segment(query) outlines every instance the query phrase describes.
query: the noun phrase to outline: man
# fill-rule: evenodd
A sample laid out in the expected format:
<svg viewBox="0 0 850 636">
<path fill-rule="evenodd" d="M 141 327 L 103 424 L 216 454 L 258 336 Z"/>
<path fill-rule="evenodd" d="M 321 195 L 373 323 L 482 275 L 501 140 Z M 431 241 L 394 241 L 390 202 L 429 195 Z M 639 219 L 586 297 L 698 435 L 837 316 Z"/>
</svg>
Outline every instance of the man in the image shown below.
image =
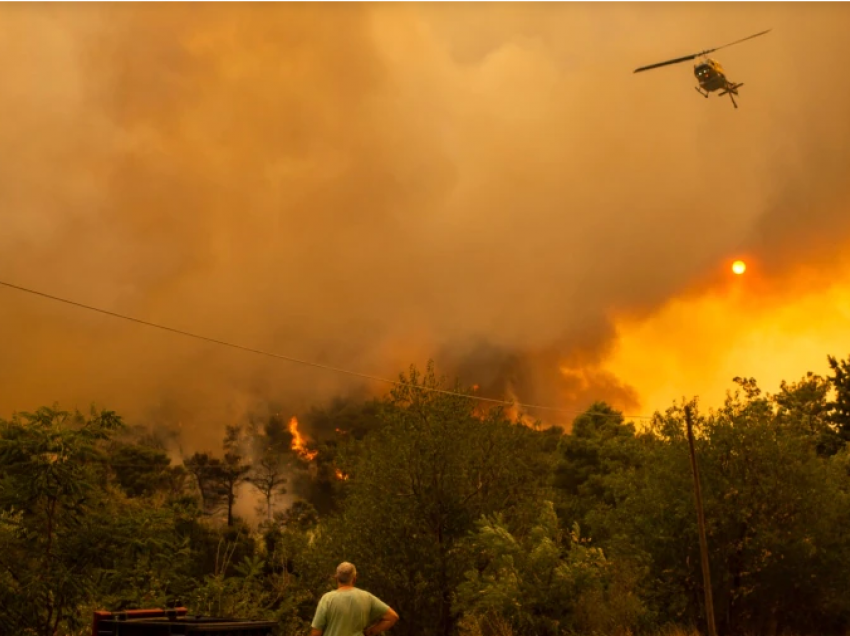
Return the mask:
<svg viewBox="0 0 850 636">
<path fill-rule="evenodd" d="M 337 581 L 337 590 L 326 593 L 320 600 L 312 624 L 311 636 L 375 636 L 391 628 L 397 621 L 399 617 L 395 611 L 382 601 L 370 593 L 355 587 L 357 575 L 355 565 L 344 561 L 337 568 L 335 577 Z"/>
</svg>

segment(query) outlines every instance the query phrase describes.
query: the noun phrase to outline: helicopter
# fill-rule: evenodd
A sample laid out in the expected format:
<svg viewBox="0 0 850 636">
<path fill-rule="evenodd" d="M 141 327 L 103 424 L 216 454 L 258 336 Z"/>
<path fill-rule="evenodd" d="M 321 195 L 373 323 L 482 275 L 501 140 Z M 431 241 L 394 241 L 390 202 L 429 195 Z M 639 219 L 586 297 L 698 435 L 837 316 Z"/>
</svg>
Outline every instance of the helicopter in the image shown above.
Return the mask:
<svg viewBox="0 0 850 636">
<path fill-rule="evenodd" d="M 733 82 L 728 79 L 724 70 L 719 62 L 706 56 L 713 52 L 768 33 L 771 29 L 767 30 L 721 46 L 690 55 L 638 68 L 633 72 L 636 73 L 697 58 L 701 58 L 699 62 L 694 65 L 694 73 L 699 85 L 694 89 L 707 99 L 712 91 L 720 91 L 717 96 L 729 95 L 734 107 L 739 108 L 735 99 L 739 89 L 744 84 Z"/>
</svg>

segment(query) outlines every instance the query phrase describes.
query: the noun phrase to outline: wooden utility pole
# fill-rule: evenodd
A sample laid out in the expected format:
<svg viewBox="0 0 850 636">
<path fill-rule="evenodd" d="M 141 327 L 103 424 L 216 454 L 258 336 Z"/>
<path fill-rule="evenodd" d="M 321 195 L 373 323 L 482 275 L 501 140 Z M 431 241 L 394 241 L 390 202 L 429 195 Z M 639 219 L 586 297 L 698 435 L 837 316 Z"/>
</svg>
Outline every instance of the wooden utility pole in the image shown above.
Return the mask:
<svg viewBox="0 0 850 636">
<path fill-rule="evenodd" d="M 691 464 L 694 482 L 694 490 L 698 521 L 702 570 L 704 583 L 707 622 L 708 626 L 708 636 L 717 636 L 715 624 L 713 602 L 705 524 L 698 468 L 695 455 L 691 407 L 689 405 L 685 407 L 685 413 Z"/>
</svg>

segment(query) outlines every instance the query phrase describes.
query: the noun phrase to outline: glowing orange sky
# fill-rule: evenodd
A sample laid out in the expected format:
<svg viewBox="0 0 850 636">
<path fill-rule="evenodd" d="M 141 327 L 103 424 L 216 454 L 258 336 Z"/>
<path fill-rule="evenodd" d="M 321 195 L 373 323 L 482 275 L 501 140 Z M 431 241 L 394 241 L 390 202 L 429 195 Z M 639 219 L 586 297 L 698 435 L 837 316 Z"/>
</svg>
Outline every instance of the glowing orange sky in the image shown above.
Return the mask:
<svg viewBox="0 0 850 636">
<path fill-rule="evenodd" d="M 827 354 L 845 358 L 850 351 L 850 264 L 843 261 L 830 270 L 831 281 L 811 270 L 799 269 L 793 274 L 768 281 L 751 268 L 742 276 L 729 275 L 724 284 L 694 295 L 672 299 L 648 317 L 641 319 L 621 319 L 617 321 L 618 343 L 604 365 L 637 389 L 644 413 L 665 409 L 675 401 L 696 396 L 707 406 L 716 406 L 722 401 L 735 376 L 755 377 L 764 391 L 775 392 L 782 380 L 797 381 L 808 371 L 827 375 Z"/>
<path fill-rule="evenodd" d="M 634 412 L 664 407 L 683 394 L 718 400 L 734 375 L 755 375 L 767 389 L 824 367 L 826 355 L 848 349 L 844 326 L 849 267 L 831 281 L 801 274 L 801 264 L 827 273 L 849 237 L 850 83 L 835 80 L 835 62 L 850 56 L 848 3 L 293 3 L 52 5 L 30 3 L 0 7 L 0 54 L 5 62 L 0 90 L 0 279 L 79 302 L 283 356 L 387 378 L 434 358 L 440 372 L 480 386 L 480 395 L 579 410 L 600 399 Z M 275 405 L 294 416 L 337 395 L 361 395 L 366 384 L 361 378 L 219 347 L 5 289 L 0 296 L 0 416 L 45 404 L 116 409 L 131 420 L 180 429 L 185 449 L 218 448 L 225 425 Z M 718 56 L 733 80 L 744 82 L 737 110 L 726 98 L 700 98 L 689 63 L 636 75 L 633 68 L 742 38 L 767 28 L 773 32 Z M 732 276 L 730 263 L 739 257 L 748 264 L 744 276 Z"/>
</svg>

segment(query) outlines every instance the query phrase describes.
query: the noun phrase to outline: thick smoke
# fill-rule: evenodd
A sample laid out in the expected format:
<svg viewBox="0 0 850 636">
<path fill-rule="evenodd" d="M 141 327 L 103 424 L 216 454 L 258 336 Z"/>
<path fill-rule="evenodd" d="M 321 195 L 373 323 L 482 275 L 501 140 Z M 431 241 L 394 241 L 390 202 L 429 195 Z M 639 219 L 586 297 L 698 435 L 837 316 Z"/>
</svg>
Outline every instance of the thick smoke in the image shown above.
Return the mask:
<svg viewBox="0 0 850 636">
<path fill-rule="evenodd" d="M 420 5 L 250 4 L 238 5 L 6 5 L 0 11 L 0 214 L 0 278 L 137 317 L 312 361 L 393 377 L 410 363 L 435 357 L 442 370 L 497 396 L 512 391 L 520 400 L 579 408 L 600 397 L 628 410 L 641 406 L 638 394 L 600 366 L 612 345 L 614 317 L 647 313 L 671 297 L 684 293 L 728 256 L 745 249 L 785 271 L 801 250 L 830 258 L 844 245 L 848 188 L 844 175 L 850 144 L 850 90 L 840 71 L 849 51 L 847 5 L 475 4 Z M 0 413 L 54 402 L 84 408 L 93 401 L 136 417 L 180 423 L 192 444 L 218 448 L 222 427 L 266 400 L 284 401 L 291 412 L 361 385 L 359 380 L 195 341 L 0 288 Z M 634 67 L 731 41 L 770 26 L 774 33 L 716 54 L 733 80 L 744 81 L 738 111 L 725 99 L 696 96 L 689 63 L 633 76 Z"/>
</svg>

